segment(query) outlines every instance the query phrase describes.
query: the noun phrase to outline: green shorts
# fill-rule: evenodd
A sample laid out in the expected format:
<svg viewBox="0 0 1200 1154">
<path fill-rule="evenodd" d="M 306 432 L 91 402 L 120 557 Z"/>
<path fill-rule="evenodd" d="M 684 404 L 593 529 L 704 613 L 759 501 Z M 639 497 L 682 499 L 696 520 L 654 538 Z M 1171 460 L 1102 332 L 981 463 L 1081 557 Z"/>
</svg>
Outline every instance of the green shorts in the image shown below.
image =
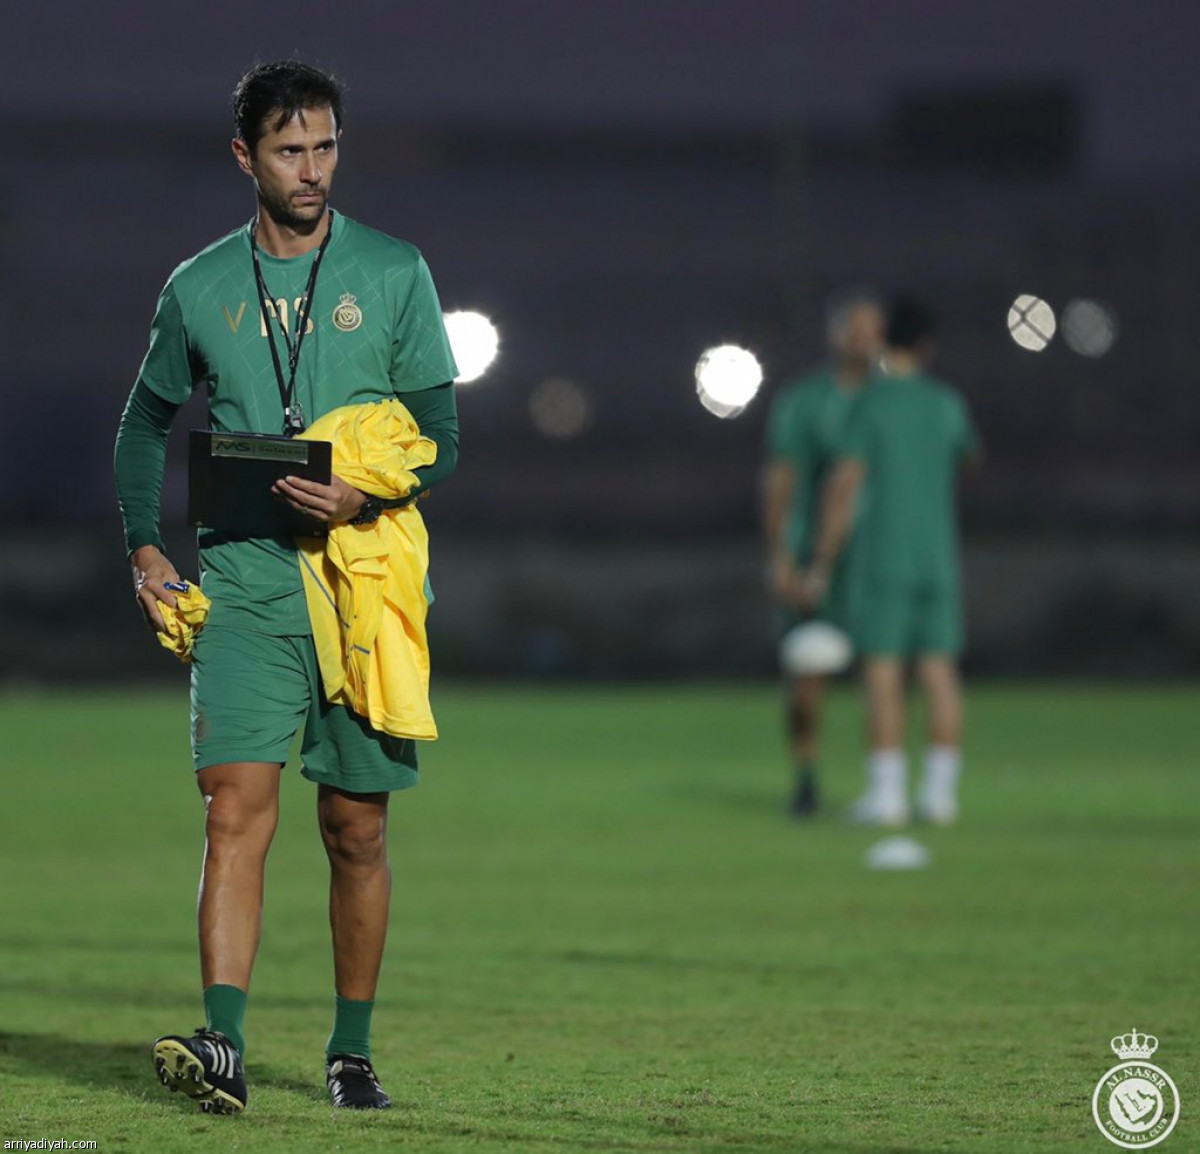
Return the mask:
<svg viewBox="0 0 1200 1154">
<path fill-rule="evenodd" d="M 302 773 L 307 779 L 356 793 L 392 791 L 414 786 L 418 779 L 415 741 L 382 734 L 345 706 L 329 704 L 324 695 L 312 636 L 280 636 L 209 626 L 197 638 L 191 675 L 191 728 L 195 770 L 232 762 L 286 762 L 294 737 L 303 726 Z"/>
<path fill-rule="evenodd" d="M 961 600 L 957 590 L 952 588 L 866 586 L 857 600 L 853 633 L 856 648 L 861 656 L 959 655 L 963 647 L 963 629 Z"/>
</svg>

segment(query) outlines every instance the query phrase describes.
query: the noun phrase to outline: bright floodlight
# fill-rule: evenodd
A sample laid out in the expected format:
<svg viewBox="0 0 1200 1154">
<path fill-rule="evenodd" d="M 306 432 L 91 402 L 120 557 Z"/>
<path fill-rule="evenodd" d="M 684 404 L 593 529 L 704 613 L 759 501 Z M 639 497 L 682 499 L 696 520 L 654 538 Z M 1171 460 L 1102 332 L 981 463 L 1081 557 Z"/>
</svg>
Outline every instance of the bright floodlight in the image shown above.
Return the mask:
<svg viewBox="0 0 1200 1154">
<path fill-rule="evenodd" d="M 741 413 L 757 393 L 763 382 L 763 370 L 756 356 L 748 350 L 734 345 L 722 345 L 705 350 L 695 366 L 695 375 L 698 397 L 703 406 L 719 418 L 734 417 Z"/>
<path fill-rule="evenodd" d="M 1111 312 L 1097 301 L 1078 299 L 1068 303 L 1063 312 L 1062 325 L 1064 340 L 1073 351 L 1084 356 L 1098 358 L 1108 353 L 1116 337 L 1116 322 Z"/>
<path fill-rule="evenodd" d="M 495 360 L 498 351 L 499 337 L 497 329 L 487 317 L 476 311 L 457 311 L 444 314 L 443 319 L 454 357 L 460 371 L 456 380 L 460 383 L 473 382 L 482 376 Z"/>
<path fill-rule="evenodd" d="M 545 436 L 561 440 L 571 439 L 582 433 L 590 423 L 592 408 L 587 392 L 579 382 L 565 377 L 554 377 L 541 381 L 532 391 L 529 402 L 530 415 L 536 429 Z"/>
<path fill-rule="evenodd" d="M 1016 298 L 1008 312 L 1008 326 L 1011 337 L 1019 346 L 1030 351 L 1041 352 L 1049 345 L 1056 331 L 1057 323 L 1053 309 L 1047 302 L 1031 294 L 1022 294 Z"/>
</svg>

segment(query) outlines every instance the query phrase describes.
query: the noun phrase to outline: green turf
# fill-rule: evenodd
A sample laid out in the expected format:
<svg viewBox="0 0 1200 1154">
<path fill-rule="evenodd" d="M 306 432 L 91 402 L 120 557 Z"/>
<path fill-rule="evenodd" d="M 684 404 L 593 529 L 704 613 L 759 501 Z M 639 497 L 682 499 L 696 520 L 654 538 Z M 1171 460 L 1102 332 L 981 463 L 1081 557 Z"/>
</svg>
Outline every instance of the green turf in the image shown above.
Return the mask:
<svg viewBox="0 0 1200 1154">
<path fill-rule="evenodd" d="M 425 754 L 423 786 L 396 799 L 391 836 L 396 885 L 392 932 L 376 1017 L 375 1061 L 397 1107 L 381 1116 L 336 1115 L 325 1103 L 321 1064 L 332 1004 L 324 873 L 308 782 L 288 774 L 282 824 L 268 869 L 266 930 L 248 1013 L 250 1109 L 239 1119 L 209 1119 L 153 1082 L 149 1040 L 200 1024 L 192 926 L 202 818 L 187 761 L 184 692 L 0 697 L 0 1138 L 97 1139 L 100 1150 L 222 1149 L 478 1151 L 1106 1151 L 1088 1106 L 1095 1081 L 1114 1062 L 1107 1039 L 1134 1026 L 1161 1037 L 1157 1060 L 1178 1082 L 1183 1118 L 1164 1151 L 1200 1150 L 1200 1011 L 1196 999 L 1200 809 L 1195 690 L 989 689 L 974 692 L 964 821 L 955 829 L 919 833 L 935 858 L 927 872 L 872 874 L 861 863 L 873 836 L 828 819 L 802 826 L 785 820 L 776 692 L 771 688 L 640 688 L 605 691 L 444 689 L 436 699 L 444 739 Z M 859 788 L 858 702 L 844 693 L 831 706 L 827 790 L 844 802 Z"/>
</svg>

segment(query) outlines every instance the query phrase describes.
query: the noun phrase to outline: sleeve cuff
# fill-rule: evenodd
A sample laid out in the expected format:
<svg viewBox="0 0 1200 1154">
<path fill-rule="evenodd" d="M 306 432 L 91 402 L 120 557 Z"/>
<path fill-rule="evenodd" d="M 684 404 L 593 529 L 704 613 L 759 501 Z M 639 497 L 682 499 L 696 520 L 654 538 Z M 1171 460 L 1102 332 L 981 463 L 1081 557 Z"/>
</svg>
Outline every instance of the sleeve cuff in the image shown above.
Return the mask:
<svg viewBox="0 0 1200 1154">
<path fill-rule="evenodd" d="M 133 553 L 138 549 L 147 545 L 152 545 L 164 552 L 164 548 L 161 536 L 156 530 L 131 530 L 126 536 L 127 558 L 131 558 Z"/>
</svg>

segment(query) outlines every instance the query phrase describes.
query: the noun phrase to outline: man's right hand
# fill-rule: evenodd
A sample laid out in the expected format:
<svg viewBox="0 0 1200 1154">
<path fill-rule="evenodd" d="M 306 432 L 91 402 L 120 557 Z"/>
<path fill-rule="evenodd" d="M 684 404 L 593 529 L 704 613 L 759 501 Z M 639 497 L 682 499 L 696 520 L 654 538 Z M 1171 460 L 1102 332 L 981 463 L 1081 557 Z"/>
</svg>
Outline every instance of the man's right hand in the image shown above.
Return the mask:
<svg viewBox="0 0 1200 1154">
<path fill-rule="evenodd" d="M 831 575 L 828 567 L 815 563 L 799 574 L 797 599 L 801 609 L 807 612 L 815 612 L 828 592 L 831 582 Z"/>
<path fill-rule="evenodd" d="M 131 557 L 131 561 L 135 591 L 139 606 L 150 628 L 159 633 L 165 632 L 165 627 L 157 602 L 162 601 L 174 608 L 176 604 L 175 594 L 165 587 L 166 583 L 181 583 L 181 579 L 175 568 L 156 546 L 148 545 L 135 550 Z"/>
</svg>

